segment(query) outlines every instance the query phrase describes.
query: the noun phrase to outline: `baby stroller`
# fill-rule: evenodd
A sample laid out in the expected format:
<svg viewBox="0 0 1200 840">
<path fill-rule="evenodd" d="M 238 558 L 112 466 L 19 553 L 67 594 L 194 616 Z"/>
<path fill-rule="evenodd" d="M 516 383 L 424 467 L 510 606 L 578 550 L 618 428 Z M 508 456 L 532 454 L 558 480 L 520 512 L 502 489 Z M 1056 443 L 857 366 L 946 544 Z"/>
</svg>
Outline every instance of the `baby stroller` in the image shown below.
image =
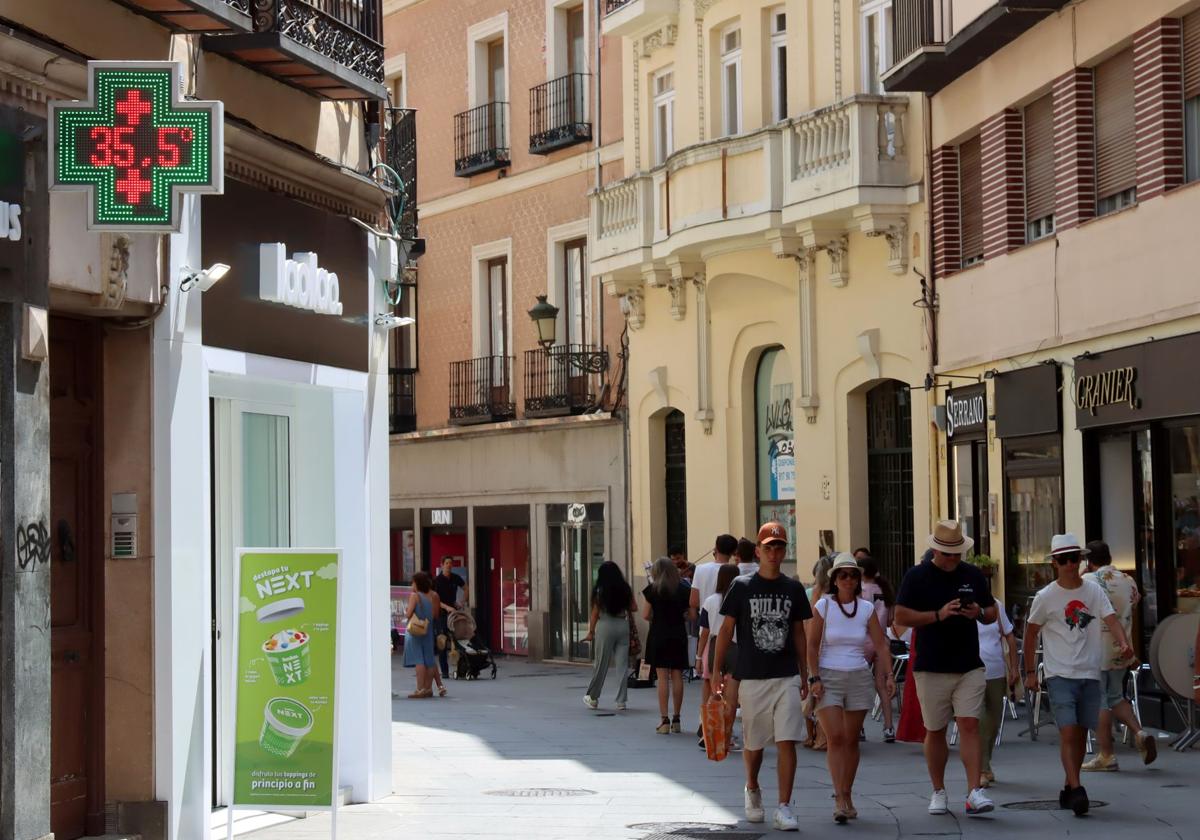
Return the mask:
<svg viewBox="0 0 1200 840">
<path fill-rule="evenodd" d="M 462 680 L 477 680 L 483 671 L 490 667 L 492 680 L 496 678 L 497 667 L 491 652 L 477 634 L 477 626 L 474 619 L 468 612 L 461 610 L 453 610 L 447 618 L 447 624 L 457 658 L 455 678 Z"/>
</svg>

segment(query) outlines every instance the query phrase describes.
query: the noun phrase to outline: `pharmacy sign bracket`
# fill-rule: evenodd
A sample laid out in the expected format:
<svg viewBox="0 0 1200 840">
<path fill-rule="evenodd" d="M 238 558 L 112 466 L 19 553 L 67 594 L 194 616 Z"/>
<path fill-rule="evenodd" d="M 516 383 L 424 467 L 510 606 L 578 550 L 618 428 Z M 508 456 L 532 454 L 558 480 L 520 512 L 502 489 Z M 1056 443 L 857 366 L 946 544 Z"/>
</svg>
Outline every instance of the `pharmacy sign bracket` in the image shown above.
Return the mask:
<svg viewBox="0 0 1200 840">
<path fill-rule="evenodd" d="M 181 64 L 173 61 L 126 62 L 122 61 L 89 61 L 87 101 L 58 101 L 49 103 L 50 156 L 49 182 L 51 190 L 80 190 L 88 192 L 88 229 L 95 231 L 166 232 L 179 231 L 183 193 L 223 193 L 223 104 L 219 101 L 183 100 Z"/>
</svg>

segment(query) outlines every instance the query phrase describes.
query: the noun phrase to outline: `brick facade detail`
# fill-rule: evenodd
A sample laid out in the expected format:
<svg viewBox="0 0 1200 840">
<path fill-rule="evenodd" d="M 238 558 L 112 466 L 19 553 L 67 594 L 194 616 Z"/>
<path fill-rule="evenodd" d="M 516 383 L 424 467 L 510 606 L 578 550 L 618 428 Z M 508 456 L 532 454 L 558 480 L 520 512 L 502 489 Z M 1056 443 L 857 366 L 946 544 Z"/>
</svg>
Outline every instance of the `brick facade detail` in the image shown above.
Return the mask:
<svg viewBox="0 0 1200 840">
<path fill-rule="evenodd" d="M 934 150 L 932 157 L 931 188 L 934 249 L 935 258 L 934 269 L 936 277 L 944 277 L 959 270 L 962 262 L 962 246 L 959 153 L 956 146 L 943 146 Z"/>
<path fill-rule="evenodd" d="M 1014 109 L 1006 109 L 985 122 L 981 131 L 983 226 L 984 259 L 989 259 L 1006 253 L 1025 244 L 1023 121 L 1022 113 Z"/>
<path fill-rule="evenodd" d="M 1138 31 L 1134 40 L 1135 118 L 1137 165 L 1137 192 L 1139 201 L 1148 200 L 1184 183 L 1184 163 L 1182 37 L 1182 21 L 1178 19 L 1161 19 Z"/>
<path fill-rule="evenodd" d="M 1060 231 L 1072 228 L 1096 215 L 1095 95 L 1094 90 L 1094 72 L 1089 68 L 1077 68 L 1057 78 L 1053 85 L 1055 153 L 1055 180 L 1057 185 L 1055 209 L 1055 227 Z"/>
</svg>

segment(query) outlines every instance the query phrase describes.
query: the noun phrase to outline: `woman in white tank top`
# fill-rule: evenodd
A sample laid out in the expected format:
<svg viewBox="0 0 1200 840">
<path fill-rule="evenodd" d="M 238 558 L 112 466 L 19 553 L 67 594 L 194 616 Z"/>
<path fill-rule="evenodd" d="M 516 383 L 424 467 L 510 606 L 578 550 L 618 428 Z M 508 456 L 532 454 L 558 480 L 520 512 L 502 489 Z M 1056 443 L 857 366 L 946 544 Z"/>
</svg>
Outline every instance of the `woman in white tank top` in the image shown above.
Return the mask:
<svg viewBox="0 0 1200 840">
<path fill-rule="evenodd" d="M 857 817 L 852 798 L 852 788 L 859 762 L 859 732 L 874 700 L 874 680 L 866 655 L 868 639 L 872 641 L 878 657 L 876 667 L 882 667 L 888 675 L 886 687 L 889 701 L 895 691 L 888 644 L 872 605 L 861 598 L 861 571 L 852 555 L 840 552 L 836 557 L 830 573 L 832 590 L 814 605 L 812 626 L 808 633 L 808 659 L 812 694 L 817 699 L 817 715 L 828 739 L 827 760 L 835 794 L 834 820 L 840 824 Z"/>
</svg>

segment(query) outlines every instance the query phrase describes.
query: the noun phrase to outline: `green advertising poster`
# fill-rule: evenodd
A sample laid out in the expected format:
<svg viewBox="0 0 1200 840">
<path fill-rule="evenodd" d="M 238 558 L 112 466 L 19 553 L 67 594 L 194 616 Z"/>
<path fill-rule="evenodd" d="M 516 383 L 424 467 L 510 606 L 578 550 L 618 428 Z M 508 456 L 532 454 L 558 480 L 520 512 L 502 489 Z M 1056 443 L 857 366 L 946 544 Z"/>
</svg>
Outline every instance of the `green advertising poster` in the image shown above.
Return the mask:
<svg viewBox="0 0 1200 840">
<path fill-rule="evenodd" d="M 235 806 L 311 810 L 332 807 L 335 784 L 335 709 L 337 614 L 340 550 L 239 549 L 235 691 L 236 711 L 233 782 Z"/>
</svg>

